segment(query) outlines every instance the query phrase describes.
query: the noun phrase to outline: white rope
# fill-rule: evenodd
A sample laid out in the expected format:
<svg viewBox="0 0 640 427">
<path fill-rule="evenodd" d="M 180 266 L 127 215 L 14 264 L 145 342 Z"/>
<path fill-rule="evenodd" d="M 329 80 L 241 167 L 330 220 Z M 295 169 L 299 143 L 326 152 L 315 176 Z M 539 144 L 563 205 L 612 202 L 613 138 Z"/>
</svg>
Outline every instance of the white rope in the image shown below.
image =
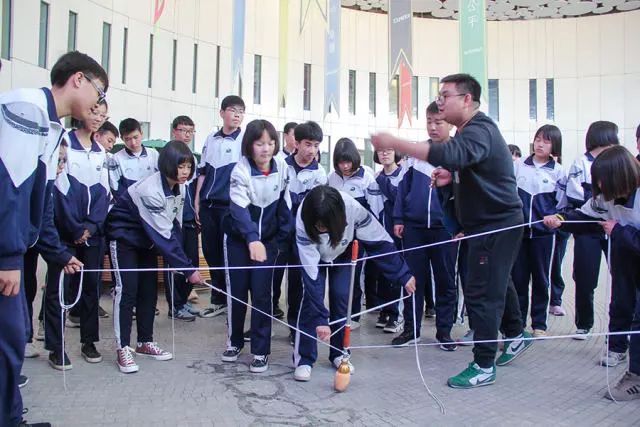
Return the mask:
<svg viewBox="0 0 640 427">
<path fill-rule="evenodd" d="M 611 301 L 610 301 L 612 290 L 611 288 L 612 284 L 611 259 L 611 240 L 610 236 L 605 235 L 607 240 L 607 268 L 608 266 L 607 283 L 605 289 L 605 303 L 610 305 Z M 609 368 L 608 363 L 604 363 L 608 366 L 605 366 L 606 375 L 607 391 L 610 397 L 615 403 L 619 403 L 614 397 L 611 393 L 610 377 L 609 372 Z M 608 355 L 609 335 L 606 335 L 604 342 L 604 346 L 601 358 L 609 356 Z M 609 307 L 605 305 L 605 316 L 607 328 L 609 327 Z"/>
<path fill-rule="evenodd" d="M 64 314 L 65 310 L 70 311 L 78 302 L 82 294 L 83 286 L 84 270 L 80 269 L 80 277 L 79 281 L 78 292 L 73 303 L 69 305 L 65 304 L 64 293 L 64 287 L 65 273 L 63 268 L 60 273 L 58 287 L 58 297 L 61 310 L 60 314 L 61 324 L 62 353 L 61 357 L 63 368 L 62 370 L 63 374 L 63 380 L 64 390 L 67 391 L 66 373 L 65 356 L 66 355 L 65 348 L 65 318 Z"/>
</svg>

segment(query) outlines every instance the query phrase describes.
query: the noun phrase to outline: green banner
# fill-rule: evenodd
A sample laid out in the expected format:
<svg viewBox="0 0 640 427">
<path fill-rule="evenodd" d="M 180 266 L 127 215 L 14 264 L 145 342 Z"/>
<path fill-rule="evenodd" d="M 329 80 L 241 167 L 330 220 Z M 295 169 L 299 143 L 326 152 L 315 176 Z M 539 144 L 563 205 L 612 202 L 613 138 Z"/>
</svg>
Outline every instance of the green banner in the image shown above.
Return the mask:
<svg viewBox="0 0 640 427">
<path fill-rule="evenodd" d="M 482 87 L 482 100 L 486 103 L 488 98 L 487 89 L 487 82 L 486 19 L 486 0 L 460 0 L 459 7 L 460 49 L 460 70 L 473 76 L 479 81 Z"/>
</svg>

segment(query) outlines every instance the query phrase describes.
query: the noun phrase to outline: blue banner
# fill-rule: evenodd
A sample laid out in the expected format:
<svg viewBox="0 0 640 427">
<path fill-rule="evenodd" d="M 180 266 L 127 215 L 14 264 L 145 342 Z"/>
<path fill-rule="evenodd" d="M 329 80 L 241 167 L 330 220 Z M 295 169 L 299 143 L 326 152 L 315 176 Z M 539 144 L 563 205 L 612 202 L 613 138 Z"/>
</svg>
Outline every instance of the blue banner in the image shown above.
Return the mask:
<svg viewBox="0 0 640 427">
<path fill-rule="evenodd" d="M 238 83 L 242 79 L 244 55 L 245 27 L 245 14 L 246 4 L 245 0 L 234 0 L 232 27 L 232 63 L 231 86 L 231 91 L 235 93 L 239 88 Z"/>
<path fill-rule="evenodd" d="M 325 79 L 324 102 L 324 115 L 328 114 L 332 103 L 338 116 L 339 115 L 340 101 L 340 51 L 341 29 L 341 0 L 329 0 L 328 14 L 328 24 L 325 39 Z"/>
</svg>

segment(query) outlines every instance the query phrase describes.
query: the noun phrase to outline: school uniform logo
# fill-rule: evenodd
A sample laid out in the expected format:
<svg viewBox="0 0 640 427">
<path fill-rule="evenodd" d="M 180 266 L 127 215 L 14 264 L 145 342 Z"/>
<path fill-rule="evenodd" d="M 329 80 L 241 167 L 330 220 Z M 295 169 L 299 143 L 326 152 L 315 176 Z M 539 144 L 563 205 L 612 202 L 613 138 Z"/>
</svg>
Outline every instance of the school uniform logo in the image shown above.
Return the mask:
<svg viewBox="0 0 640 427">
<path fill-rule="evenodd" d="M 343 246 L 347 246 L 349 242 L 348 241 L 347 239 L 343 239 L 342 241 L 341 239 L 340 245 Z"/>
</svg>

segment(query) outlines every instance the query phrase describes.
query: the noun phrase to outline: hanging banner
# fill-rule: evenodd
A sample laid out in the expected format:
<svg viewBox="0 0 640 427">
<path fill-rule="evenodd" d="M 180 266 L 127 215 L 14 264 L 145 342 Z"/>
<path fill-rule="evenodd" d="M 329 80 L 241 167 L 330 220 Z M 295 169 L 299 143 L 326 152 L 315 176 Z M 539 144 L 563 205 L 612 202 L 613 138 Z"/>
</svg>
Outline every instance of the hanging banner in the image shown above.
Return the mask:
<svg viewBox="0 0 640 427">
<path fill-rule="evenodd" d="M 324 117 L 330 111 L 332 103 L 337 115 L 339 115 L 340 101 L 340 52 L 341 30 L 341 0 L 329 0 L 328 17 L 328 24 L 325 39 L 325 79 L 324 102 Z"/>
<path fill-rule="evenodd" d="M 165 7 L 166 0 L 155 0 L 153 19 L 153 25 L 155 26 L 162 15 L 164 11 Z"/>
<path fill-rule="evenodd" d="M 280 0 L 279 11 L 279 51 L 278 96 L 278 109 L 286 107 L 288 64 L 288 39 L 289 17 L 289 0 Z"/>
<path fill-rule="evenodd" d="M 231 86 L 231 92 L 239 91 L 239 83 L 241 82 L 243 71 L 245 28 L 245 9 L 246 5 L 245 0 L 234 0 L 233 5 L 232 34 L 232 63 Z"/>
<path fill-rule="evenodd" d="M 460 66 L 461 72 L 470 74 L 477 79 L 482 88 L 482 98 L 485 103 L 487 99 L 487 62 L 486 39 L 486 0 L 461 0 L 459 14 L 460 48 Z"/>
<path fill-rule="evenodd" d="M 307 20 L 310 8 L 315 4 L 322 16 L 323 21 L 326 23 L 328 18 L 327 5 L 327 0 L 300 0 L 299 29 L 299 34 L 302 34 Z"/>
<path fill-rule="evenodd" d="M 389 2 L 388 18 L 389 36 L 389 83 L 398 71 L 399 75 L 399 95 L 398 118 L 398 127 L 401 127 L 405 114 L 411 123 L 412 102 L 411 98 L 412 72 L 412 17 L 411 0 L 394 0 Z"/>
</svg>

